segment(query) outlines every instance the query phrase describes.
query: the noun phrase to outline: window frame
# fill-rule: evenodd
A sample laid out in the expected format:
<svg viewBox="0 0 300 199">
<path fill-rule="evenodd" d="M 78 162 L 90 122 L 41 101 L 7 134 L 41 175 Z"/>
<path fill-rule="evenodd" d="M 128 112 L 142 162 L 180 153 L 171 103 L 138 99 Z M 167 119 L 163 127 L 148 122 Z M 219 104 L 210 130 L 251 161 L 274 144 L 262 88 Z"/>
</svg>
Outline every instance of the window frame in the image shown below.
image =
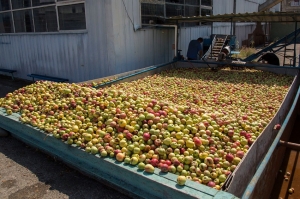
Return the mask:
<svg viewBox="0 0 300 199">
<path fill-rule="evenodd" d="M 17 34 L 51 34 L 70 33 L 86 33 L 87 31 L 87 26 L 85 26 L 85 29 L 71 30 L 60 30 L 59 17 L 58 8 L 62 6 L 74 5 L 79 4 L 84 4 L 84 9 L 86 9 L 86 5 L 85 0 L 70 0 L 60 1 L 56 0 L 52 3 L 36 6 L 32 6 L 32 0 L 30 0 L 30 7 L 20 8 L 16 9 L 12 9 L 12 1 L 14 0 L 8 0 L 9 2 L 10 10 L 0 11 L 1 15 L 3 13 L 11 13 L 12 25 L 13 29 L 12 27 L 13 32 L 9 33 L 0 33 L 0 35 Z M 56 31 L 42 32 L 36 32 L 33 9 L 49 7 L 53 6 L 52 7 L 54 6 L 55 8 L 56 15 L 57 29 Z M 34 32 L 16 32 L 14 16 L 14 12 L 17 11 L 23 11 L 25 10 L 31 10 L 32 17 L 33 31 Z M 85 25 L 86 23 L 86 11 L 85 14 Z"/>
<path fill-rule="evenodd" d="M 187 13 L 186 10 L 187 7 L 195 7 L 199 9 L 199 16 L 201 16 L 201 11 L 202 9 L 206 9 L 211 10 L 211 13 L 213 13 L 213 1 L 211 1 L 211 6 L 203 5 L 202 4 L 202 0 L 198 0 L 198 4 L 197 5 L 191 4 L 185 0 L 183 0 L 183 3 L 180 3 L 163 0 L 164 1 L 159 1 L 159 3 L 158 3 L 154 1 L 153 3 L 150 1 L 145 0 L 141 0 L 140 3 L 140 5 L 142 8 L 142 4 L 162 4 L 164 7 L 164 19 L 168 18 L 170 16 L 167 16 L 167 5 L 179 6 L 183 6 L 183 14 L 185 17 L 189 17 L 191 16 L 186 16 Z M 147 26 L 152 25 L 154 24 L 147 23 L 143 23 L 143 17 L 154 18 L 158 16 L 153 15 L 143 14 L 141 9 L 141 20 L 142 26 Z M 195 23 L 198 25 L 193 25 L 189 26 L 188 23 L 184 23 L 183 27 L 184 26 L 192 27 L 193 26 L 198 26 L 205 25 L 200 23 Z"/>
</svg>

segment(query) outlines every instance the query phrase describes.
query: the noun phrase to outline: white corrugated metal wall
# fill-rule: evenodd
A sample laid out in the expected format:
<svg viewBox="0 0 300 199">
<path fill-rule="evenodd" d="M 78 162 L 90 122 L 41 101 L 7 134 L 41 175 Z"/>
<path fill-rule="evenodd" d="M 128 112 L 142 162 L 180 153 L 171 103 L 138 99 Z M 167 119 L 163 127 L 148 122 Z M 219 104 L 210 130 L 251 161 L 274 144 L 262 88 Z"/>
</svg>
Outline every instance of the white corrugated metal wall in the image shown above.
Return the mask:
<svg viewBox="0 0 300 199">
<path fill-rule="evenodd" d="M 0 35 L 0 52 L 2 56 L 0 60 L 0 68 L 17 69 L 16 77 L 27 78 L 27 74 L 36 73 L 53 76 L 69 78 L 71 82 L 77 82 L 102 77 L 171 61 L 174 55 L 174 50 L 172 49 L 175 39 L 175 33 L 173 28 L 159 28 L 143 29 L 133 30 L 139 28 L 141 21 L 140 12 L 140 0 L 85 0 L 87 30 L 80 32 L 58 33 L 31 33 L 8 34 Z M 185 55 L 189 41 L 200 36 L 205 38 L 210 36 L 211 32 L 210 26 L 203 26 L 199 27 L 183 28 L 179 30 L 179 35 L 178 48 L 182 50 L 182 54 Z M 213 14 L 233 13 L 233 0 L 213 0 L 214 9 Z M 265 0 L 237 0 L 237 12 L 248 12 L 257 11 L 258 2 Z M 239 41 L 246 39 L 248 34 L 254 29 L 253 23 L 245 27 L 237 26 L 236 33 Z M 213 34 L 230 34 L 230 24 L 226 24 L 214 23 Z"/>
<path fill-rule="evenodd" d="M 85 6 L 86 16 L 87 30 L 82 32 L 56 33 L 24 33 L 0 35 L 0 53 L 2 56 L 0 60 L 0 68 L 17 69 L 16 76 L 21 78 L 28 79 L 27 74 L 34 73 L 67 78 L 72 82 L 76 82 L 103 77 L 127 71 L 167 62 L 171 61 L 174 55 L 174 51 L 172 48 L 175 38 L 174 33 L 174 28 L 141 29 L 134 31 L 133 27 L 137 28 L 140 24 L 140 4 L 139 0 L 124 0 L 124 5 L 122 0 L 86 0 Z"/>
</svg>

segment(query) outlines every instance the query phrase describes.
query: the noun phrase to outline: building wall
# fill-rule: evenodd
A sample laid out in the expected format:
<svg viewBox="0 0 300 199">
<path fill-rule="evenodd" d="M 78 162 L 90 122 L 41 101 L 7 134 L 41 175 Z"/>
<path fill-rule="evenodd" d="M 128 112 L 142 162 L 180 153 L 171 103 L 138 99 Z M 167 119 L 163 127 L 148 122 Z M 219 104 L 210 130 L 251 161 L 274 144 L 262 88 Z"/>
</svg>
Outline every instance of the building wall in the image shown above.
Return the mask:
<svg viewBox="0 0 300 199">
<path fill-rule="evenodd" d="M 84 31 L 70 31 L 62 33 L 29 33 L 7 34 L 0 35 L 0 53 L 2 56 L 0 60 L 0 68 L 17 69 L 16 77 L 29 79 L 26 74 L 35 73 L 52 76 L 67 78 L 72 82 L 78 82 L 112 75 L 149 66 L 168 62 L 173 59 L 175 52 L 172 47 L 175 42 L 175 30 L 171 27 L 141 28 L 140 4 L 140 0 L 85 0 L 86 25 L 87 29 Z M 211 33 L 218 34 L 230 34 L 230 23 L 215 23 L 212 31 L 210 26 L 184 27 L 179 30 L 179 34 L 178 49 L 182 49 L 182 53 L 185 57 L 188 44 L 190 40 L 200 37 L 208 38 Z M 213 0 L 214 14 L 233 13 L 233 0 L 227 0 L 225 5 L 223 0 Z M 237 12 L 251 12 L 257 10 L 258 3 L 254 0 L 237 0 Z M 240 44 L 254 28 L 253 24 L 242 24 L 237 26 L 236 34 Z"/>
<path fill-rule="evenodd" d="M 299 13 L 300 9 L 300 1 L 298 0 L 299 1 L 291 0 L 283 0 L 282 5 L 282 11 L 286 12 L 291 11 L 298 11 Z"/>
<path fill-rule="evenodd" d="M 171 61 L 174 56 L 174 51 L 171 47 L 175 40 L 175 36 L 174 28 L 166 28 L 138 29 L 140 26 L 140 11 L 139 0 L 124 0 L 124 2 L 119 0 L 86 0 L 85 6 L 87 31 L 69 31 L 65 33 L 29 33 L 7 34 L 0 35 L 0 53 L 2 57 L 0 60 L 0 68 L 17 69 L 16 76 L 20 78 L 29 79 L 26 74 L 35 73 L 52 76 L 68 78 L 72 82 L 78 82 L 107 76 L 144 67 Z"/>
<path fill-rule="evenodd" d="M 271 41 L 275 41 L 280 39 L 291 33 L 295 31 L 295 26 L 296 24 L 292 22 L 288 23 L 273 23 L 271 24 L 270 39 Z M 297 25 L 297 29 L 299 29 L 300 27 L 300 22 L 298 22 Z M 297 40 L 298 44 L 300 42 L 300 38 L 298 35 Z"/>
</svg>

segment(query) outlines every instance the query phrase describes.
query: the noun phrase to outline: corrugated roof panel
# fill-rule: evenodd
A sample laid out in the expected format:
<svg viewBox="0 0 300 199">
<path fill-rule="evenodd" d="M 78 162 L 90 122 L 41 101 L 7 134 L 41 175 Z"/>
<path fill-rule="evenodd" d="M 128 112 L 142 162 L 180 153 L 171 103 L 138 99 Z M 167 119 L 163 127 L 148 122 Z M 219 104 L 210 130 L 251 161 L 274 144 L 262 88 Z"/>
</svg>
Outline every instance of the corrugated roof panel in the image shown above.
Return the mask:
<svg viewBox="0 0 300 199">
<path fill-rule="evenodd" d="M 220 15 L 204 16 L 184 17 L 180 16 L 172 17 L 166 19 L 167 21 L 172 22 L 204 22 L 257 22 L 291 22 L 300 21 L 300 11 L 298 12 L 257 12 L 249 13 L 227 14 Z"/>
</svg>

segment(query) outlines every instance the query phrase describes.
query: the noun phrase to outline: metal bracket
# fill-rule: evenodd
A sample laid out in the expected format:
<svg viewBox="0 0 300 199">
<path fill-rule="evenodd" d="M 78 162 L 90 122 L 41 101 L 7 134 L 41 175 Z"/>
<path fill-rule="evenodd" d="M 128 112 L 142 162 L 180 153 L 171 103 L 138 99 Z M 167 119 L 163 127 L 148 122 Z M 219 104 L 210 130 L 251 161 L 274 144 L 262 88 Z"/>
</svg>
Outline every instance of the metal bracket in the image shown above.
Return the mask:
<svg viewBox="0 0 300 199">
<path fill-rule="evenodd" d="M 278 144 L 279 147 L 284 147 L 292 149 L 298 151 L 300 151 L 300 144 L 296 143 L 289 142 L 280 140 Z"/>
</svg>

